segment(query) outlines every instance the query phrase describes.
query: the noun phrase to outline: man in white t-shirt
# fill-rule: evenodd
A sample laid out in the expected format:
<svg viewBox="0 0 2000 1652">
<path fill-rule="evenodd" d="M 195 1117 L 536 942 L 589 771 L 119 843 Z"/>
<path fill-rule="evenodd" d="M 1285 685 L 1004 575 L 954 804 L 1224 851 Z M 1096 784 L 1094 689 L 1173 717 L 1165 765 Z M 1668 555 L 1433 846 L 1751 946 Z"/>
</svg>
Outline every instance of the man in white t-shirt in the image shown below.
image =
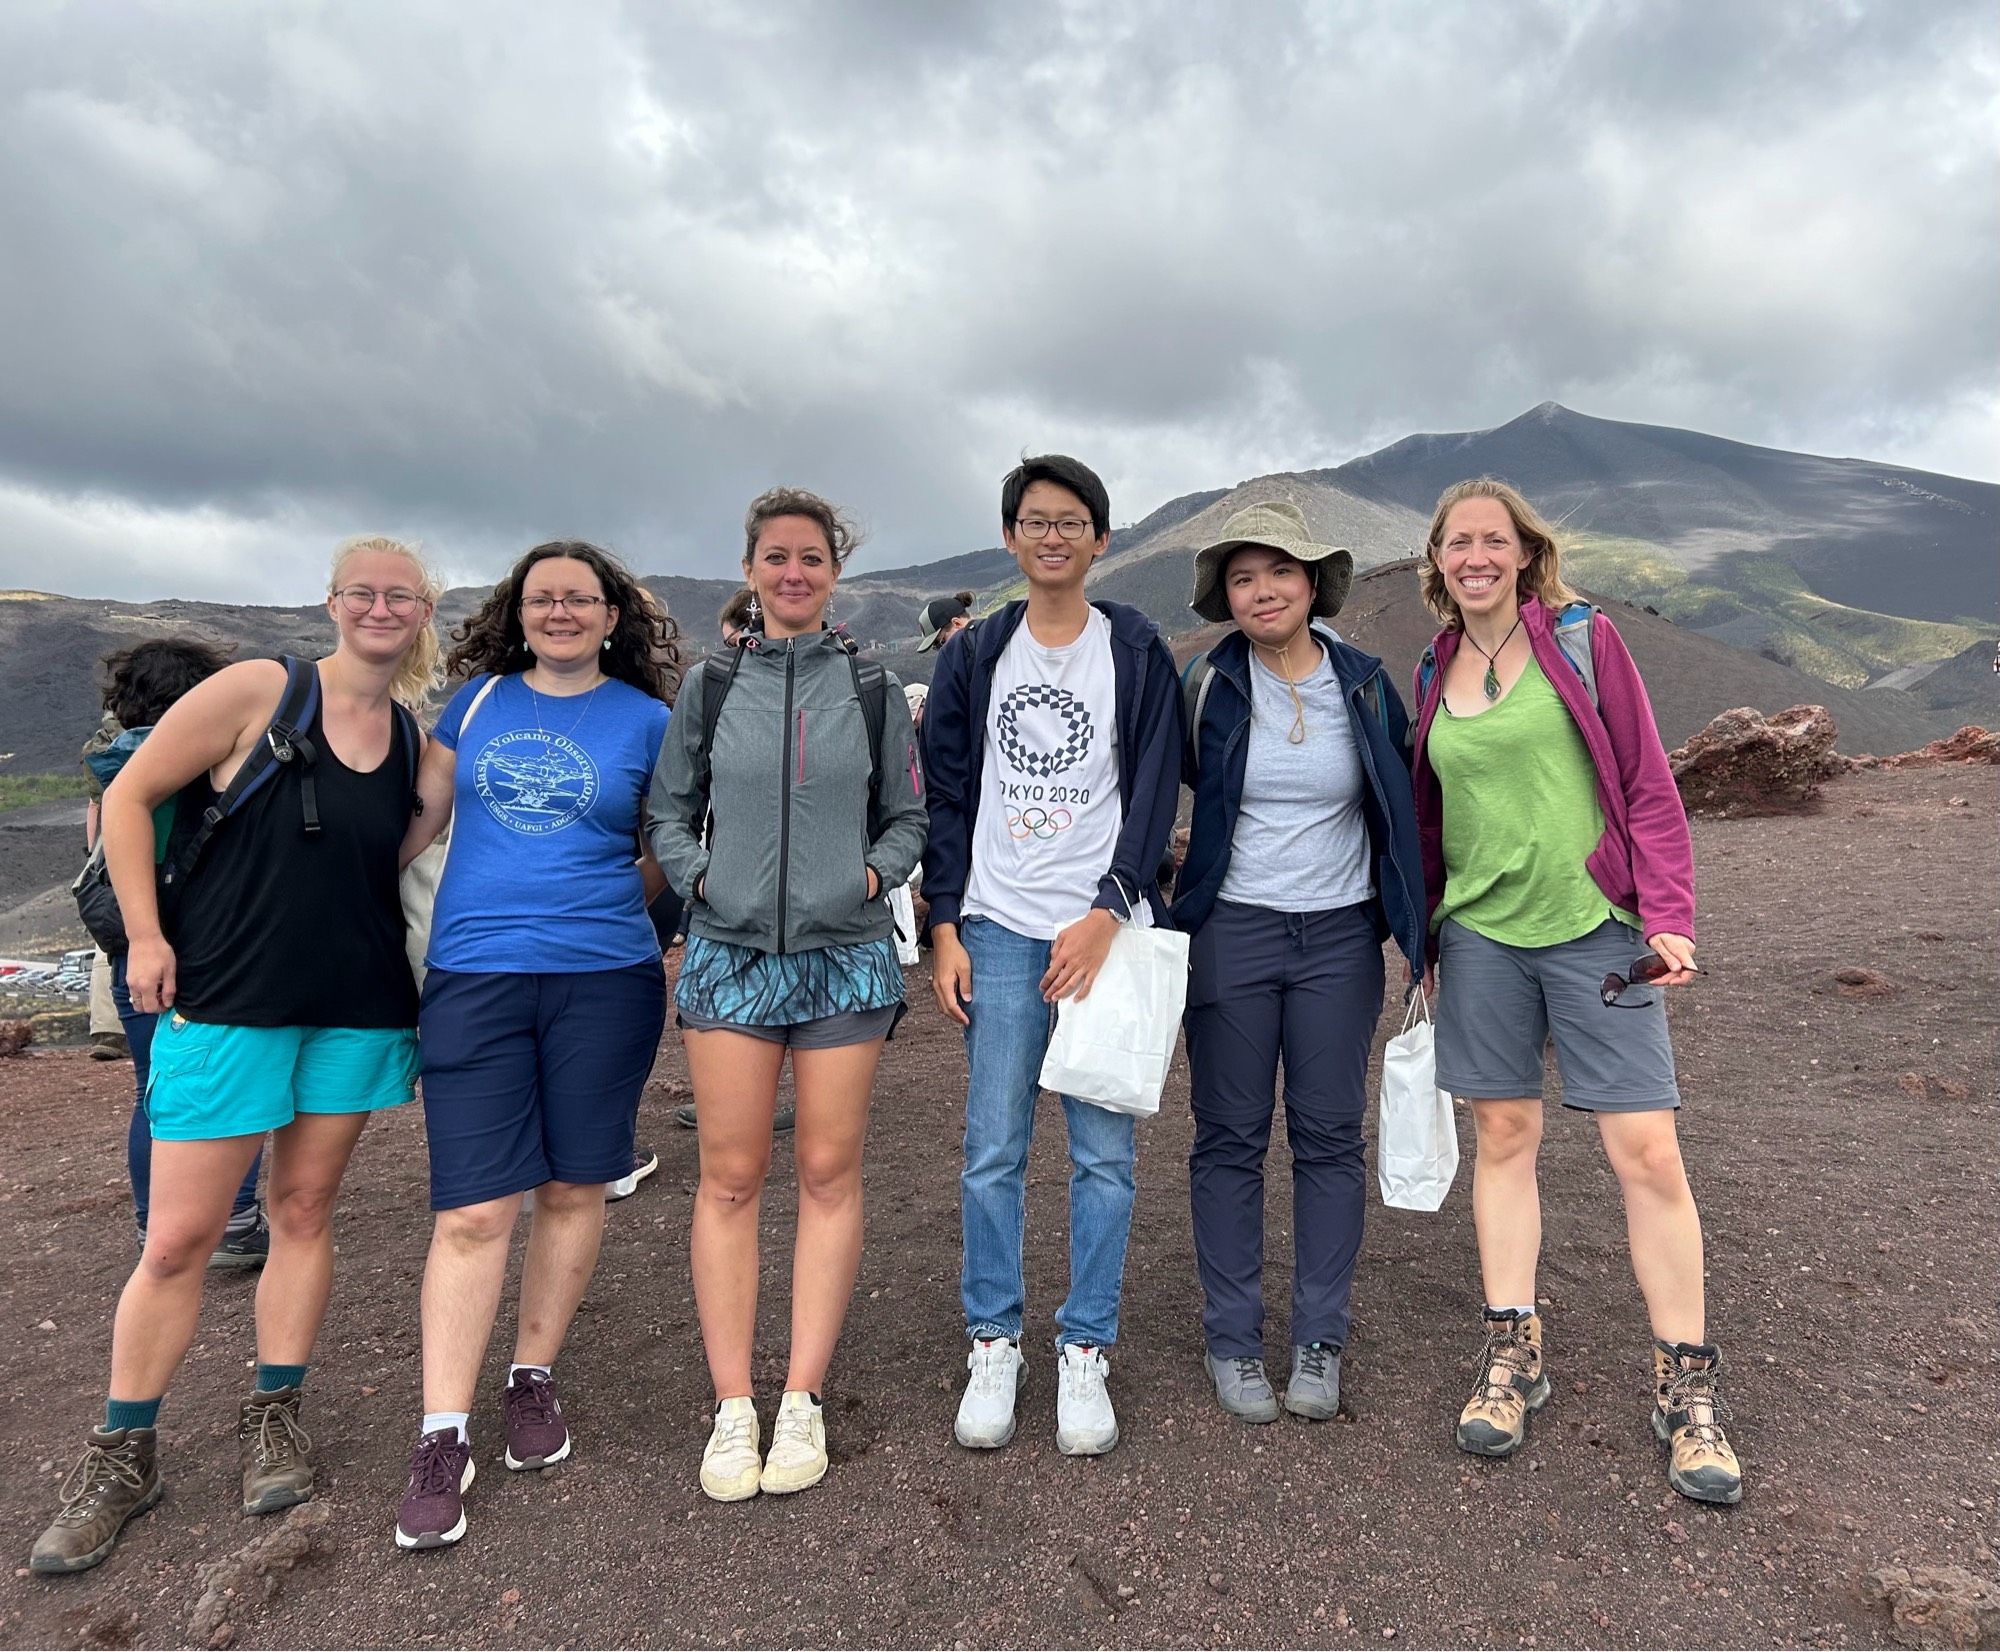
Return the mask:
<svg viewBox="0 0 2000 1652">
<path fill-rule="evenodd" d="M 1084 580 L 1109 541 L 1109 497 L 1099 477 L 1075 459 L 1054 455 L 1027 459 L 1002 482 L 1004 540 L 1025 575 L 1029 595 L 976 622 L 942 648 L 921 732 L 932 829 L 924 864 L 939 1005 L 966 1029 L 969 1076 L 962 1197 L 964 1257 L 961 1287 L 971 1353 L 955 1435 L 967 1447 L 999 1447 L 1012 1438 L 1025 1304 L 1022 1258 L 1026 1169 L 1040 1071 L 1059 999 L 1088 994 L 1124 913 L 1145 924 L 1165 917 L 1155 882 L 1172 830 L 1181 768 L 1182 712 L 1173 658 L 1149 618 L 1124 604 L 1089 602 Z M 1101 1454 L 1116 1445 L 1119 1430 L 1106 1386 L 1133 1202 L 1134 1120 L 1063 1096 L 1070 1157 L 1071 1288 L 1058 1313 L 1058 1450 L 1071 1455 Z"/>
</svg>

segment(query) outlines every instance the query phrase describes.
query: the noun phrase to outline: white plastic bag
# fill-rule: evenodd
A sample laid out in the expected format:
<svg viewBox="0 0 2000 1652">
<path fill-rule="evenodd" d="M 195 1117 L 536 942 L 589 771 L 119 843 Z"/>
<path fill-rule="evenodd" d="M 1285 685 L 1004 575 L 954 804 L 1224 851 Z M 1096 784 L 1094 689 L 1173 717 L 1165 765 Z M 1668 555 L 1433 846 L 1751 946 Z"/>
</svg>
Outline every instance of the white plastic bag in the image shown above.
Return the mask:
<svg viewBox="0 0 2000 1652">
<path fill-rule="evenodd" d="M 1402 1031 L 1387 1043 L 1383 1061 L 1377 1146 L 1378 1180 L 1383 1202 L 1391 1207 L 1427 1211 L 1439 1210 L 1452 1185 L 1459 1160 L 1452 1096 L 1437 1087 L 1434 1054 L 1434 1031 L 1427 999 L 1419 992 L 1412 995 Z"/>
<path fill-rule="evenodd" d="M 889 891 L 889 905 L 893 920 L 895 945 L 899 964 L 907 967 L 916 965 L 920 960 L 918 933 L 911 888 L 906 882 L 898 885 Z"/>
<path fill-rule="evenodd" d="M 1140 926 L 1128 917 L 1120 921 L 1104 964 L 1085 1000 L 1061 999 L 1056 1024 L 1040 1073 L 1041 1086 L 1115 1112 L 1144 1117 L 1156 1115 L 1184 1009 L 1188 978 L 1189 936 L 1172 928 Z"/>
</svg>

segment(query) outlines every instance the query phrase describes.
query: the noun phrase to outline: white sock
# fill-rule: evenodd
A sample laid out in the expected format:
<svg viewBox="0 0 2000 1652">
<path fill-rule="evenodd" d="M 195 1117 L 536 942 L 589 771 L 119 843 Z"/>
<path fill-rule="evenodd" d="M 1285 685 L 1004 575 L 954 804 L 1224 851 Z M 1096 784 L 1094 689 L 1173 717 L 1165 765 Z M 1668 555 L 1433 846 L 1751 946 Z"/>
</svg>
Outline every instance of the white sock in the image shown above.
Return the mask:
<svg viewBox="0 0 2000 1652">
<path fill-rule="evenodd" d="M 446 1428 L 454 1429 L 459 1442 L 464 1443 L 468 1440 L 467 1426 L 469 1413 L 444 1412 L 440 1413 L 424 1413 L 420 1427 L 420 1435 L 427 1435 Z"/>
<path fill-rule="evenodd" d="M 522 1372 L 530 1372 L 547 1379 L 551 1374 L 551 1366 L 547 1365 L 514 1363 L 509 1366 L 508 1381 L 510 1386 L 516 1377 Z"/>
</svg>

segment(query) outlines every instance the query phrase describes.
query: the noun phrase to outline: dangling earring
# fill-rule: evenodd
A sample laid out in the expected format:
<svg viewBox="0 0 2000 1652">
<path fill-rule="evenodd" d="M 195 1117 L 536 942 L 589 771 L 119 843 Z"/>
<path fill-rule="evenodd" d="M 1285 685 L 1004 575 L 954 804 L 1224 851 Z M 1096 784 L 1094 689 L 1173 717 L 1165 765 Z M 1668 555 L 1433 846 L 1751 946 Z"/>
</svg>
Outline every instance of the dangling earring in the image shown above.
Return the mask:
<svg viewBox="0 0 2000 1652">
<path fill-rule="evenodd" d="M 749 600 L 746 611 L 747 618 L 751 625 L 755 625 L 761 621 L 762 615 L 761 605 L 754 591 Z"/>
<path fill-rule="evenodd" d="M 611 640 L 608 635 L 601 643 L 601 649 L 605 651 L 609 650 L 611 646 Z"/>
</svg>

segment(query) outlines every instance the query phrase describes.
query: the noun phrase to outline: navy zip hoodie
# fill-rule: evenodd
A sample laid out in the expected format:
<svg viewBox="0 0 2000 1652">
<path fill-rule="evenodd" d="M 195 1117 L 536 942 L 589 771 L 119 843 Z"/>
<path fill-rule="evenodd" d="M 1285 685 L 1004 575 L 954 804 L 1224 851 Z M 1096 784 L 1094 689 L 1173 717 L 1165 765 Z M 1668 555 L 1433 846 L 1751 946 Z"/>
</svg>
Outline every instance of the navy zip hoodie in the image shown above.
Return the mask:
<svg viewBox="0 0 2000 1652">
<path fill-rule="evenodd" d="M 1167 910 L 1157 888 L 1157 874 L 1168 848 L 1177 807 L 1183 748 L 1182 705 L 1172 655 L 1153 622 L 1140 609 L 1103 600 L 1091 604 L 1111 621 L 1118 741 L 1117 755 L 1122 822 L 1110 867 L 1103 871 L 1093 905 L 1124 915 L 1127 897 L 1118 890 L 1139 891 L 1150 902 L 1155 922 L 1167 922 Z M 930 832 L 923 859 L 923 891 L 933 924 L 959 922 L 980 800 L 987 718 L 997 661 L 1025 615 L 1026 601 L 1016 601 L 972 623 L 942 649 L 925 706 L 921 737 L 923 773 L 928 793 Z"/>
<path fill-rule="evenodd" d="M 1375 906 L 1378 936 L 1393 939 L 1419 973 L 1423 968 L 1427 911 L 1406 740 L 1406 709 L 1378 660 L 1340 639 L 1330 629 L 1316 624 L 1314 630 L 1326 650 L 1346 702 L 1367 784 L 1363 810 L 1374 858 Z M 1189 847 L 1177 884 L 1172 923 L 1192 935 L 1207 921 L 1228 868 L 1246 771 L 1251 703 L 1249 643 L 1239 630 L 1220 641 L 1207 657 L 1214 672 L 1199 729 L 1192 732 L 1198 763 Z M 1386 727 L 1364 708 L 1361 690 L 1371 677 L 1377 677 Z"/>
</svg>

